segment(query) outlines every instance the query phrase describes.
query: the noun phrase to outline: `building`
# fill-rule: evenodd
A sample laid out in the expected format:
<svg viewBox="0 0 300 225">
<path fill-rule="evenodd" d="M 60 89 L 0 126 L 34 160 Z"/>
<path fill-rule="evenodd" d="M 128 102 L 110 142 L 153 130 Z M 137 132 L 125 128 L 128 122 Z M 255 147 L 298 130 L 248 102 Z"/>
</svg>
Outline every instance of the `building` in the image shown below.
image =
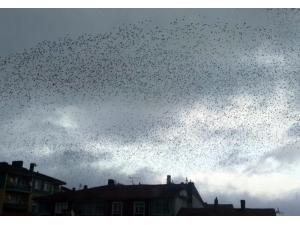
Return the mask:
<svg viewBox="0 0 300 225">
<path fill-rule="evenodd" d="M 33 197 L 37 197 L 41 196 L 50 195 L 54 193 L 61 192 L 62 185 L 66 185 L 66 183 L 52 177 L 34 171 L 35 164 L 31 163 L 29 169 L 23 168 L 23 161 L 13 161 L 11 165 L 5 162 L 0 163 L 0 214 L 21 213 L 22 215 L 27 212 L 35 211 L 35 205 L 32 200 Z"/>
<path fill-rule="evenodd" d="M 205 208 L 181 208 L 177 215 L 180 216 L 276 216 L 276 214 L 275 209 L 269 208 L 264 209 L 250 208 L 246 208 L 245 205 L 246 204 L 245 200 L 241 200 L 241 208 L 234 208 L 232 204 L 218 204 L 218 201 L 216 197 L 214 204 L 204 204 Z"/>
<path fill-rule="evenodd" d="M 170 215 L 177 215 L 181 208 L 199 208 L 203 207 L 204 203 L 193 182 L 175 184 L 171 182 L 171 176 L 167 175 L 167 183 L 162 185 L 148 185 L 144 184 L 134 185 L 129 185 L 115 184 L 114 180 L 109 179 L 107 185 L 87 189 L 86 184 L 82 190 L 74 190 L 64 193 L 59 193 L 48 196 L 38 197 L 33 199 L 37 204 L 36 215 L 62 215 L 65 210 L 72 211 L 76 214 L 81 215 L 103 215 L 126 216 Z"/>
</svg>

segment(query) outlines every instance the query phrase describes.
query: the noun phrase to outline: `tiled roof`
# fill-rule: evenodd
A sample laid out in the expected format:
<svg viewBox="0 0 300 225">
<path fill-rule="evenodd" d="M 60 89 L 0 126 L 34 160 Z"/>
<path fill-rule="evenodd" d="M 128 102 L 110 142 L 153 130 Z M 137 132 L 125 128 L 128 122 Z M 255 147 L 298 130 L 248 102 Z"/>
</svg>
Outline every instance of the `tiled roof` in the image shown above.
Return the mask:
<svg viewBox="0 0 300 225">
<path fill-rule="evenodd" d="M 66 185 L 66 183 L 62 181 L 46 175 L 32 171 L 29 170 L 25 168 L 18 168 L 16 167 L 3 162 L 0 162 L 0 172 L 7 172 L 11 173 L 16 174 L 27 176 L 31 176 L 37 178 L 45 179 L 46 180 L 50 180 L 55 183 L 62 185 Z"/>
<path fill-rule="evenodd" d="M 86 189 L 76 191 L 72 191 L 64 193 L 53 194 L 53 195 L 34 198 L 36 200 L 41 200 L 64 201 L 73 200 L 106 199 L 111 199 L 109 200 L 117 199 L 121 200 L 130 199 L 146 199 L 169 198 L 173 198 L 178 195 L 183 188 L 181 186 L 161 185 L 146 185 L 127 185 L 107 186 L 102 186 Z"/>
<path fill-rule="evenodd" d="M 181 208 L 177 215 L 180 216 L 276 216 L 275 209 L 268 208 L 266 209 L 252 209 L 247 208 L 243 210 L 239 209 L 235 209 L 227 206 L 223 207 L 219 205 L 218 210 L 214 210 L 214 209 L 210 207 L 208 208 Z"/>
</svg>

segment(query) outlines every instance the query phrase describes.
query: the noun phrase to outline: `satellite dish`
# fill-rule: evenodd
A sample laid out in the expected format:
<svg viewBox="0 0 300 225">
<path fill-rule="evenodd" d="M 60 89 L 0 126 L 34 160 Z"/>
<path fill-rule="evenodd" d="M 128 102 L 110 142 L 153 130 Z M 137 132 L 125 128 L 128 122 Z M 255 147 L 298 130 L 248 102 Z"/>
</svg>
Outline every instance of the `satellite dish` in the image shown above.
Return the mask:
<svg viewBox="0 0 300 225">
<path fill-rule="evenodd" d="M 181 190 L 183 191 L 180 191 L 180 196 L 185 197 L 187 196 L 187 192 L 185 190 Z"/>
</svg>

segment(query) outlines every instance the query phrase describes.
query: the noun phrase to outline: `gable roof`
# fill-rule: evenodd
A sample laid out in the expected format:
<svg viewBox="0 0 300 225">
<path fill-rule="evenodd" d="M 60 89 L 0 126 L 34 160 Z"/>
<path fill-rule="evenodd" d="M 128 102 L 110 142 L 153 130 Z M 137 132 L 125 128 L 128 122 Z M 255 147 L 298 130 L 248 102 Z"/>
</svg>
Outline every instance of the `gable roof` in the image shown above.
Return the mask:
<svg viewBox="0 0 300 225">
<path fill-rule="evenodd" d="M 247 208 L 243 210 L 239 209 L 235 209 L 228 205 L 223 206 L 223 208 L 219 203 L 218 208 L 218 210 L 214 210 L 214 209 L 210 207 L 208 208 L 181 208 L 177 215 L 180 216 L 276 216 L 276 214 L 275 209 L 268 208 L 264 209 L 255 209 Z"/>
<path fill-rule="evenodd" d="M 93 200 L 97 199 L 101 200 L 101 199 L 105 200 L 107 199 L 112 200 L 116 199 L 120 200 L 133 199 L 160 199 L 173 198 L 179 196 L 179 192 L 185 188 L 180 186 L 162 185 L 142 185 L 128 185 L 102 186 L 86 189 L 75 191 L 71 191 L 64 193 L 53 194 L 53 195 L 34 198 L 32 199 L 37 200 L 46 200 L 57 201 L 80 200 Z"/>
<path fill-rule="evenodd" d="M 60 180 L 54 178 L 37 172 L 31 171 L 25 168 L 20 168 L 10 165 L 9 164 L 4 162 L 0 162 L 0 172 L 3 172 L 15 174 L 26 176 L 43 179 L 46 180 L 51 181 L 54 183 L 61 185 L 66 185 L 66 183 Z"/>
</svg>

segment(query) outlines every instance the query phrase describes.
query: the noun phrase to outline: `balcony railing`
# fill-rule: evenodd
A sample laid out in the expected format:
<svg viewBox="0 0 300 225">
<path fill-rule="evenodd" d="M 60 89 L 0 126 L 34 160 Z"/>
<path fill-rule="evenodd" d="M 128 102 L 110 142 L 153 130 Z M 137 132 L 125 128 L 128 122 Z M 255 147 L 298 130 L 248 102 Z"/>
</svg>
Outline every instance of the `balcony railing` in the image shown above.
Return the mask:
<svg viewBox="0 0 300 225">
<path fill-rule="evenodd" d="M 29 186 L 24 186 L 26 187 L 20 186 L 10 185 L 6 185 L 6 189 L 8 190 L 12 190 L 26 192 L 31 192 L 31 187 Z"/>
<path fill-rule="evenodd" d="M 3 209 L 9 209 L 16 210 L 27 211 L 28 209 L 28 205 L 29 207 L 28 203 L 3 203 Z"/>
</svg>

